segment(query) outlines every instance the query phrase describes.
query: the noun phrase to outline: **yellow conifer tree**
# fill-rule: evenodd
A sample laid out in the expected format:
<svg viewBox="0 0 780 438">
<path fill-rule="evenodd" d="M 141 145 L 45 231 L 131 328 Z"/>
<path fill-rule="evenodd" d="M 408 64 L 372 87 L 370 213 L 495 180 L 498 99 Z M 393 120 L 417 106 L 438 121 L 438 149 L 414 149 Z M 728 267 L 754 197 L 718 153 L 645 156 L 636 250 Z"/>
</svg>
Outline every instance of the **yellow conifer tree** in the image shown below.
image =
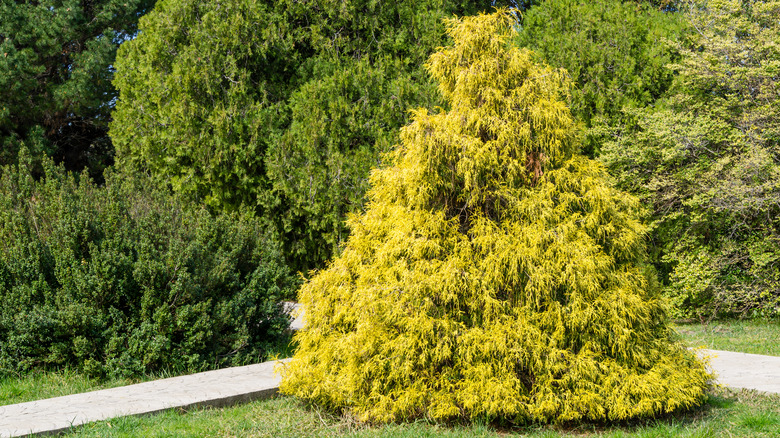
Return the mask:
<svg viewBox="0 0 780 438">
<path fill-rule="evenodd" d="M 432 55 L 427 66 L 451 108 L 434 113 L 416 110 L 411 124 L 402 129 L 401 140 L 388 167 L 373 172 L 366 212 L 349 220 L 352 233 L 341 255 L 304 285 L 299 296 L 306 309 L 307 327 L 295 336 L 300 347 L 284 373 L 281 390 L 336 410 L 347 410 L 367 421 L 394 421 L 424 417 L 440 420 L 475 418 L 523 423 L 527 421 L 616 420 L 649 416 L 689 408 L 702 402 L 709 377 L 702 364 L 671 336 L 659 296 L 648 283 L 641 266 L 645 227 L 638 221 L 638 200 L 611 187 L 601 166 L 577 154 L 576 126 L 563 99 L 571 85 L 564 72 L 533 63 L 529 51 L 509 46 L 512 29 L 508 11 L 448 21 L 448 31 L 454 43 Z"/>
</svg>

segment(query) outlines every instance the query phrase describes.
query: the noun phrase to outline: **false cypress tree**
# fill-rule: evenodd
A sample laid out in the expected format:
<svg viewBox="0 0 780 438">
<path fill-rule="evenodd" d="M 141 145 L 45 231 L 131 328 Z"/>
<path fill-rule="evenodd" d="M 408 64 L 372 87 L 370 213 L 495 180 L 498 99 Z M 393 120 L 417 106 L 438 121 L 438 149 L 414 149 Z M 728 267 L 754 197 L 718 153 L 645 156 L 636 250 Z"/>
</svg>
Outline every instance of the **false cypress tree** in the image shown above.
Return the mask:
<svg viewBox="0 0 780 438">
<path fill-rule="evenodd" d="M 708 376 L 701 362 L 672 339 L 659 296 L 642 271 L 644 227 L 638 220 L 638 200 L 609 186 L 602 166 L 575 153 L 579 142 L 574 121 L 563 100 L 570 86 L 566 73 L 533 63 L 529 50 L 510 47 L 511 19 L 506 10 L 492 14 L 447 21 L 453 44 L 436 52 L 426 65 L 451 109 L 433 114 L 419 109 L 401 133 L 401 140 L 388 167 L 373 172 L 366 212 L 349 220 L 352 232 L 340 257 L 310 279 L 299 293 L 306 310 L 307 328 L 296 335 L 299 347 L 282 380 L 281 391 L 372 421 L 390 421 L 423 417 L 438 419 L 474 418 L 522 423 L 527 421 L 614 420 L 649 416 L 689 408 L 702 402 Z"/>
</svg>

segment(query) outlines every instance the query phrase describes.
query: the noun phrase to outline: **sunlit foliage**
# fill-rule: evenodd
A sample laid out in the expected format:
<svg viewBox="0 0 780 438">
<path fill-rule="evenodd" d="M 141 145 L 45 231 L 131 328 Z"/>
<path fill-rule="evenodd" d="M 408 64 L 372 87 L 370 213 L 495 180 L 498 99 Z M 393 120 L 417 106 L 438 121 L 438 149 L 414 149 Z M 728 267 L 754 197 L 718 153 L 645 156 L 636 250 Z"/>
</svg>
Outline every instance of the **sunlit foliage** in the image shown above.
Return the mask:
<svg viewBox="0 0 780 438">
<path fill-rule="evenodd" d="M 386 168 L 373 172 L 366 211 L 349 219 L 352 232 L 341 255 L 304 285 L 299 297 L 306 308 L 307 328 L 296 335 L 299 349 L 284 375 L 281 390 L 337 410 L 348 410 L 365 421 L 388 421 L 424 417 L 440 420 L 461 418 L 521 423 L 526 421 L 613 420 L 650 416 L 688 408 L 701 403 L 708 375 L 693 355 L 671 340 L 660 298 L 641 268 L 645 229 L 637 219 L 638 200 L 612 188 L 599 164 L 578 155 L 575 123 L 563 100 L 571 86 L 564 72 L 532 62 L 530 51 L 509 46 L 512 30 L 510 15 L 503 12 L 447 21 L 451 43 L 431 56 L 426 66 L 449 105 L 449 110 L 416 110 Z"/>
<path fill-rule="evenodd" d="M 654 260 L 665 276 L 667 292 L 682 315 L 710 316 L 716 314 L 777 315 L 780 311 L 780 129 L 780 1 L 710 0 L 686 3 L 682 9 L 687 19 L 691 37 L 676 43 L 683 56 L 680 62 L 670 66 L 678 75 L 669 95 L 655 106 L 633 112 L 639 121 L 638 127 L 627 129 L 606 146 L 603 158 L 624 188 L 638 194 L 653 210 L 652 236 L 657 245 Z"/>
</svg>

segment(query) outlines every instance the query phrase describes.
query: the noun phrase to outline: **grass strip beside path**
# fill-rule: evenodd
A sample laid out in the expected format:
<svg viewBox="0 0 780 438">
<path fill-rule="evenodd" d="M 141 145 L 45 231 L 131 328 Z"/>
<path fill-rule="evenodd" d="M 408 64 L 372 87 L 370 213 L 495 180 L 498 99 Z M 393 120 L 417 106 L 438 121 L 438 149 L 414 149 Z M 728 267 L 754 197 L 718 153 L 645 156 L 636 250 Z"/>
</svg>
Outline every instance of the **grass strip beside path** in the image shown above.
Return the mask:
<svg viewBox="0 0 780 438">
<path fill-rule="evenodd" d="M 780 356 L 780 319 L 768 320 L 758 319 L 756 320 L 737 320 L 715 321 L 706 324 L 694 323 L 677 323 L 673 325 L 686 344 L 691 347 L 702 347 L 710 349 L 775 356 Z"/>
<path fill-rule="evenodd" d="M 90 424 L 75 430 L 68 437 L 232 437 L 258 438 L 263 437 L 387 437 L 410 438 L 426 437 L 471 438 L 519 436 L 536 438 L 579 437 L 599 436 L 615 438 L 696 437 L 780 437 L 780 396 L 759 394 L 752 391 L 736 391 L 715 388 L 704 407 L 688 413 L 641 423 L 607 426 L 587 424 L 564 427 L 548 426 L 531 426 L 519 429 L 507 430 L 482 425 L 460 426 L 446 426 L 421 422 L 373 427 L 356 423 L 348 418 L 332 416 L 313 407 L 308 407 L 290 397 L 281 397 L 223 409 L 200 409 L 186 413 L 174 410 L 150 417 L 128 417 Z"/>
<path fill-rule="evenodd" d="M 74 370 L 66 369 L 55 371 L 34 371 L 22 377 L 16 377 L 12 376 L 0 377 L 0 406 L 56 397 L 128 385 L 163 377 L 151 376 L 144 379 L 121 379 L 101 380 L 90 378 Z"/>
</svg>

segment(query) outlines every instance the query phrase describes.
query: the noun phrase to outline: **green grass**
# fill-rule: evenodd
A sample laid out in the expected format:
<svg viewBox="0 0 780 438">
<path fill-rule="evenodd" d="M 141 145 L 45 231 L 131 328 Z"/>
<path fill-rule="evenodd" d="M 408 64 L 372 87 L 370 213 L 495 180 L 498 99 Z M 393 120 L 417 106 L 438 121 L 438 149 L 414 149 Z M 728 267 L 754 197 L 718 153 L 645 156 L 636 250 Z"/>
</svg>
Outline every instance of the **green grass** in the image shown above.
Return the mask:
<svg viewBox="0 0 780 438">
<path fill-rule="evenodd" d="M 772 320 L 741 320 L 713 321 L 707 324 L 693 323 L 677 323 L 673 325 L 688 346 L 765 355 L 780 356 L 780 319 Z"/>
<path fill-rule="evenodd" d="M 715 389 L 702 408 L 677 416 L 630 425 L 602 426 L 589 424 L 566 427 L 534 426 L 508 430 L 481 425 L 469 426 L 445 426 L 420 421 L 415 423 L 375 427 L 359 424 L 347 418 L 332 416 L 315 408 L 306 406 L 289 397 L 281 397 L 223 409 L 199 409 L 187 413 L 174 410 L 150 417 L 129 417 L 94 423 L 76 429 L 67 437 L 250 437 L 397 437 L 401 438 L 434 437 L 461 438 L 523 436 L 539 438 L 598 436 L 617 438 L 710 437 L 780 437 L 780 395 L 768 396 L 749 391 L 735 391 Z"/>
<path fill-rule="evenodd" d="M 138 382 L 142 380 L 119 379 L 100 381 L 85 376 L 75 371 L 66 369 L 57 371 L 39 371 L 33 372 L 21 378 L 10 376 L 0 378 L 0 406 L 77 393 L 126 385 Z M 145 380 L 152 380 L 151 376 Z"/>
</svg>

